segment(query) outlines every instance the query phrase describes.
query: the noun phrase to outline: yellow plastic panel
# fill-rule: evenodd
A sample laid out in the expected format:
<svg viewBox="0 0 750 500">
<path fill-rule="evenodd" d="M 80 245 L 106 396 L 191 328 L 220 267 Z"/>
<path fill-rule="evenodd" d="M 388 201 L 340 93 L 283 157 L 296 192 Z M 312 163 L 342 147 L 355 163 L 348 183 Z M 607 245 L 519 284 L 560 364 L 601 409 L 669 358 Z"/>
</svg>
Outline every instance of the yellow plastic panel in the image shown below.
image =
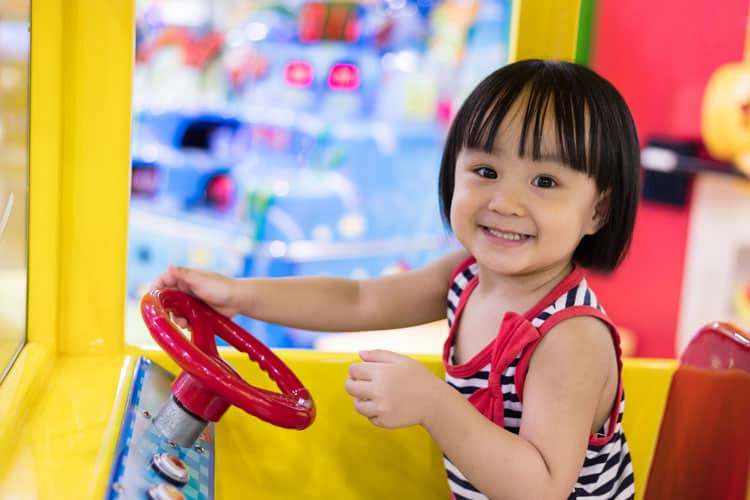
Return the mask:
<svg viewBox="0 0 750 500">
<path fill-rule="evenodd" d="M 58 277 L 57 257 L 59 178 L 61 110 L 62 24 L 61 16 L 62 8 L 61 2 L 49 1 L 42 10 L 39 2 L 33 2 L 32 13 L 30 80 L 29 161 L 28 289 L 27 294 L 27 341 L 7 376 L 0 386 L 0 478 L 5 478 L 4 471 L 10 466 L 9 455 L 17 440 L 23 438 L 23 424 L 33 415 L 37 402 L 47 387 L 49 377 L 56 361 L 57 349 L 57 307 Z M 23 495 L 17 498 L 35 497 Z"/>
<path fill-rule="evenodd" d="M 636 500 L 640 500 L 643 496 L 645 485 L 653 455 L 672 377 L 678 365 L 677 360 L 663 360 L 630 358 L 624 360 L 623 371 L 623 379 L 626 402 L 623 426 L 628 442 L 634 469 Z"/>
<path fill-rule="evenodd" d="M 112 353 L 121 351 L 123 347 L 125 271 L 127 244 L 127 215 L 129 195 L 130 152 L 131 88 L 134 42 L 134 1 L 75 0 L 66 2 L 63 14 L 63 95 L 62 162 L 60 205 L 60 351 L 67 353 Z"/>
<path fill-rule="evenodd" d="M 62 3 L 58 1 L 32 2 L 31 58 L 30 79 L 30 125 L 29 144 L 30 152 L 29 221 L 27 331 L 27 341 L 45 343 L 53 353 L 57 350 L 58 316 L 57 294 L 59 282 L 58 239 L 59 235 L 60 167 L 62 156 L 62 75 L 63 60 L 62 39 Z"/>
<path fill-rule="evenodd" d="M 46 388 L 45 383 L 52 369 L 54 361 L 54 356 L 50 349 L 42 343 L 32 342 L 26 345 L 19 355 L 10 371 L 0 386 L 0 455 L 4 455 L 9 443 L 14 442 L 23 425 L 24 421 L 33 410 L 34 404 L 39 396 Z"/>
<path fill-rule="evenodd" d="M 34 392 L 35 401 L 25 401 L 17 407 L 23 412 L 23 428 L 9 441 L 4 441 L 0 458 L 0 498 L 27 499 L 79 499 L 102 498 L 112 462 L 115 442 L 119 432 L 121 417 L 133 367 L 133 359 L 120 355 L 66 356 L 60 358 L 44 381 L 44 390 Z"/>
<path fill-rule="evenodd" d="M 60 1 L 45 2 L 45 9 L 38 8 L 41 4 L 33 2 L 32 9 L 30 80 L 29 161 L 28 293 L 27 310 L 27 343 L 0 387 L 0 468 L 0 473 L 12 462 L 6 460 L 17 439 L 23 439 L 22 428 L 27 419 L 33 414 L 36 402 L 47 388 L 47 382 L 56 361 L 57 337 L 57 257 L 59 181 L 59 164 L 61 156 L 61 130 L 62 6 Z"/>
<path fill-rule="evenodd" d="M 580 0 L 513 0 L 512 5 L 512 16 L 508 58 L 510 62 L 531 58 L 539 58 L 560 59 L 570 61 L 575 60 L 578 29 L 580 13 Z"/>
</svg>

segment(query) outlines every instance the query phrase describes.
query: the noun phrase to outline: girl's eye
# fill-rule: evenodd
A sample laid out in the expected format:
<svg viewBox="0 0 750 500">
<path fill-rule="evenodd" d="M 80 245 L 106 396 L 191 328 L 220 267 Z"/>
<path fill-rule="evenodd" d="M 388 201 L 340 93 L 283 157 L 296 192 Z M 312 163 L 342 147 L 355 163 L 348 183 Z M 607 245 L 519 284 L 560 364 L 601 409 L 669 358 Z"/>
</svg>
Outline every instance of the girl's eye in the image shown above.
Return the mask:
<svg viewBox="0 0 750 500">
<path fill-rule="evenodd" d="M 532 181 L 532 185 L 537 187 L 544 188 L 551 188 L 557 186 L 557 182 L 551 177 L 547 176 L 538 176 Z"/>
<path fill-rule="evenodd" d="M 497 173 L 491 168 L 484 166 L 480 167 L 474 170 L 479 176 L 491 179 L 496 179 L 497 177 Z"/>
</svg>

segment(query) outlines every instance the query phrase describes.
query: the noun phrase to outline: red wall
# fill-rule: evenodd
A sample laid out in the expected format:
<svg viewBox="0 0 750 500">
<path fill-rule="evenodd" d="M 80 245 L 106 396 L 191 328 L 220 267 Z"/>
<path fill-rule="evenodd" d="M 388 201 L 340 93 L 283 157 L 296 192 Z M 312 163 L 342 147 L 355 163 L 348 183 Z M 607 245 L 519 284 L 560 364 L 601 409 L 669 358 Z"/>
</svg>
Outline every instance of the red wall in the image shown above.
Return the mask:
<svg viewBox="0 0 750 500">
<path fill-rule="evenodd" d="M 742 60 L 749 0 L 598 0 L 595 30 L 592 42 L 592 66 L 619 89 L 631 108 L 643 143 L 651 135 L 678 137 L 695 137 L 700 135 L 700 106 L 704 88 L 713 71 L 722 64 Z M 675 355 L 675 343 L 689 213 L 689 208 L 674 208 L 644 201 L 640 207 L 631 252 L 621 268 L 611 276 L 591 276 L 592 285 L 614 320 L 636 334 L 639 356 L 670 357 Z"/>
</svg>

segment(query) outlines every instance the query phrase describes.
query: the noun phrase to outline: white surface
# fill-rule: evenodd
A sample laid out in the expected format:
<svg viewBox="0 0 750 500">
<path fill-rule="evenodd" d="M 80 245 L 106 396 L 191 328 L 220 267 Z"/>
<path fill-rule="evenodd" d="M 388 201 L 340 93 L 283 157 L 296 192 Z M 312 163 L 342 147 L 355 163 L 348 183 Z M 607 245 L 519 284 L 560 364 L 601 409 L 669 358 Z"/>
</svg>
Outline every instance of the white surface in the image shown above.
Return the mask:
<svg viewBox="0 0 750 500">
<path fill-rule="evenodd" d="M 738 249 L 750 247 L 750 182 L 708 173 L 695 176 L 688 233 L 684 275 L 676 345 L 678 356 L 692 337 L 704 324 L 714 321 L 729 321 L 748 328 L 732 311 L 732 303 L 738 279 L 736 272 Z"/>
<path fill-rule="evenodd" d="M 408 328 L 387 331 L 327 334 L 316 339 L 314 346 L 316 350 L 331 352 L 357 352 L 361 350 L 376 349 L 383 349 L 408 354 L 441 354 L 444 342 L 449 331 L 445 320 Z"/>
</svg>

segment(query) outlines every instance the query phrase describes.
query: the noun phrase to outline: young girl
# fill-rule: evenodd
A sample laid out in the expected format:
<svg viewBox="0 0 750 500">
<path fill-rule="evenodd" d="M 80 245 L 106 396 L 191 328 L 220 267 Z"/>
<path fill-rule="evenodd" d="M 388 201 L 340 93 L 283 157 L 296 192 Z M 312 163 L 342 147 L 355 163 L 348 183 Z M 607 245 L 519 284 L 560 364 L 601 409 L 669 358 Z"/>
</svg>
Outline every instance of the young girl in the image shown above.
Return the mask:
<svg viewBox="0 0 750 500">
<path fill-rule="evenodd" d="M 572 63 L 529 60 L 509 64 L 490 75 L 469 95 L 452 124 L 443 155 L 439 186 L 443 216 L 464 249 L 417 270 L 375 279 L 355 280 L 324 278 L 233 279 L 213 273 L 171 266 L 156 282 L 156 287 L 175 287 L 193 294 L 229 317 L 239 314 L 300 329 L 334 331 L 373 330 L 411 326 L 447 317 L 450 330 L 443 352 L 447 385 L 432 375 L 423 365 L 403 355 L 381 350 L 360 352 L 362 362 L 351 365 L 345 385 L 357 411 L 382 428 L 422 425 L 442 448 L 449 484 L 455 499 L 628 499 L 634 496 L 632 466 L 621 422 L 624 406 L 618 333 L 583 276 L 582 267 L 609 272 L 619 264 L 630 243 L 639 191 L 639 145 L 633 121 L 625 102 L 613 86 L 590 70 Z"/>
</svg>

